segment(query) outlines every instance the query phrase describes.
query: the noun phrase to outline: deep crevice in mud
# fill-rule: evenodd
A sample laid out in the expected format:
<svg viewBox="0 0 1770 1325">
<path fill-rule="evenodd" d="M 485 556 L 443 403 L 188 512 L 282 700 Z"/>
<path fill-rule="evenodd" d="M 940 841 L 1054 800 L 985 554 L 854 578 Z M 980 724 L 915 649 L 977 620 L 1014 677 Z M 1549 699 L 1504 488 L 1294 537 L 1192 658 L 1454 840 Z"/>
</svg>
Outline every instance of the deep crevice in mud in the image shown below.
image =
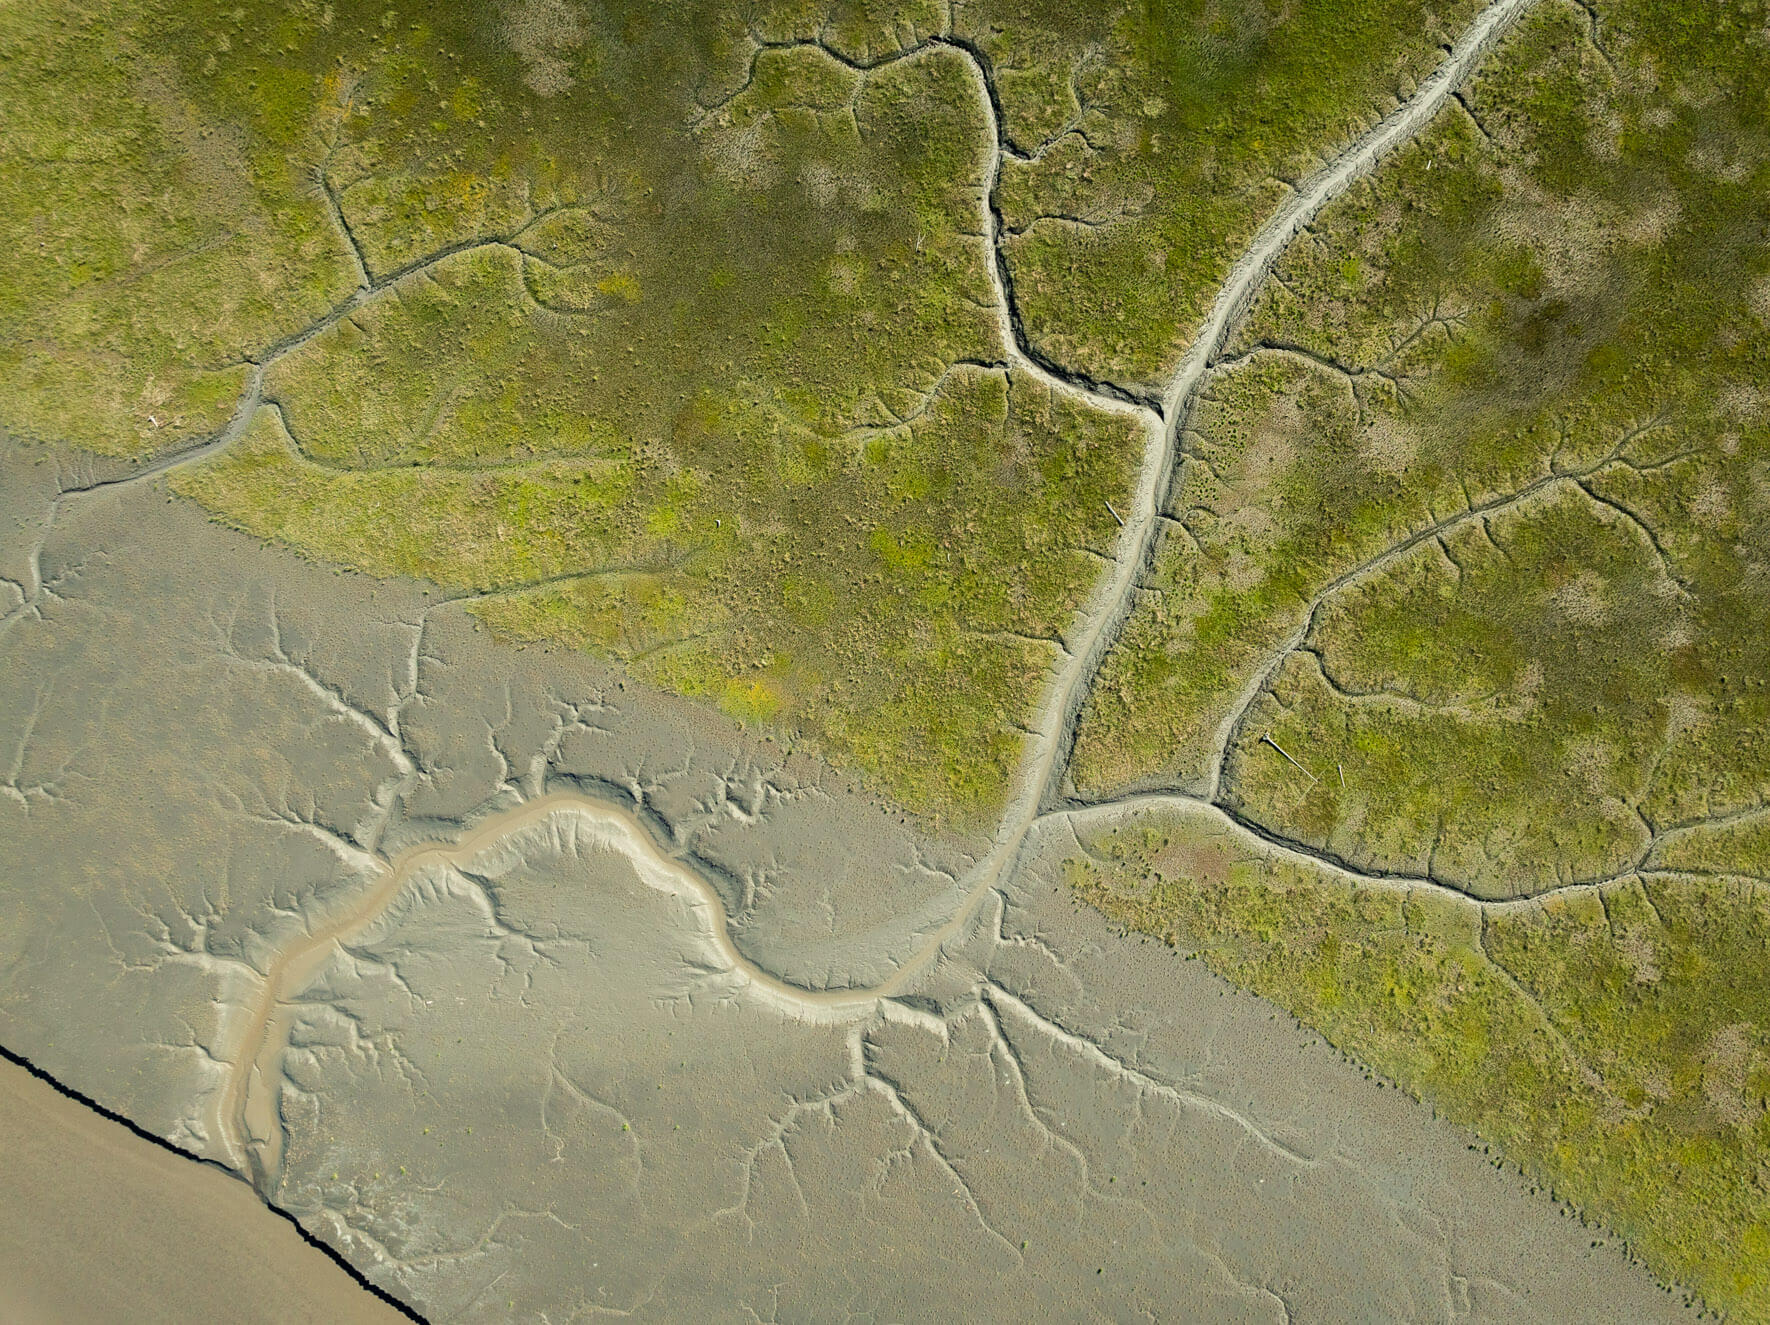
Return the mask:
<svg viewBox="0 0 1770 1325">
<path fill-rule="evenodd" d="M 213 1168 L 233 1179 L 250 1184 L 240 1171 L 228 1165 L 192 1153 L 146 1130 L 130 1119 L 64 1082 L 24 1057 L 0 1044 L 0 1058 L 22 1069 L 63 1097 L 123 1128 L 132 1135 L 182 1159 Z M 369 1279 L 338 1250 L 309 1231 L 293 1214 L 274 1203 L 261 1189 L 258 1195 L 268 1210 L 291 1225 L 302 1241 L 322 1254 L 360 1288 L 412 1321 L 427 1325 L 427 1319 L 414 1308 Z"/>
<path fill-rule="evenodd" d="M 1586 879 L 1569 879 L 1511 897 L 1488 897 L 1428 869 L 1417 873 L 1358 864 L 1338 851 L 1280 833 L 1229 804 L 1180 791 L 1156 790 L 1131 792 L 1102 800 L 1065 802 L 1045 811 L 1039 822 L 1055 818 L 1102 817 L 1168 807 L 1208 812 L 1255 845 L 1265 847 L 1316 868 L 1328 870 L 1353 883 L 1365 886 L 1436 891 L 1485 910 L 1525 908 L 1559 894 L 1597 892 L 1642 877 L 1677 874 L 1687 871 L 1653 868 L 1650 861 L 1662 838 L 1655 835 L 1630 863 L 1607 875 Z"/>
<path fill-rule="evenodd" d="M 1064 367 L 1036 346 L 1025 327 L 1015 286 L 1012 268 L 1001 240 L 1007 229 L 997 198 L 1003 157 L 1025 162 L 1037 161 L 1050 144 L 1030 153 L 1014 145 L 1005 130 L 1000 100 L 988 54 L 972 42 L 949 33 L 930 40 L 966 55 L 985 93 L 995 140 L 985 198 L 990 220 L 988 241 L 1010 333 L 1020 354 L 1047 374 L 1088 396 L 1112 400 L 1153 413 L 1158 420 L 1165 417 L 1160 397 Z"/>
</svg>

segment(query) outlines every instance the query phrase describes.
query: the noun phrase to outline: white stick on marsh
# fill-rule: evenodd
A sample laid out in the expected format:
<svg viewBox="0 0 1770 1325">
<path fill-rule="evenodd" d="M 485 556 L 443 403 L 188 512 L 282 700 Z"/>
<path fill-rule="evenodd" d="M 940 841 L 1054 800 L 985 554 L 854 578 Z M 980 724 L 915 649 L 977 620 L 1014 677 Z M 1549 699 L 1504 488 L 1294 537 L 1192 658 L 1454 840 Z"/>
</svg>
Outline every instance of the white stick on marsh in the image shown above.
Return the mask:
<svg viewBox="0 0 1770 1325">
<path fill-rule="evenodd" d="M 1303 765 L 1279 744 L 1268 732 L 1262 735 L 1262 741 L 1272 747 L 1288 761 L 1310 778 L 1312 783 L 1319 780 Z"/>
</svg>

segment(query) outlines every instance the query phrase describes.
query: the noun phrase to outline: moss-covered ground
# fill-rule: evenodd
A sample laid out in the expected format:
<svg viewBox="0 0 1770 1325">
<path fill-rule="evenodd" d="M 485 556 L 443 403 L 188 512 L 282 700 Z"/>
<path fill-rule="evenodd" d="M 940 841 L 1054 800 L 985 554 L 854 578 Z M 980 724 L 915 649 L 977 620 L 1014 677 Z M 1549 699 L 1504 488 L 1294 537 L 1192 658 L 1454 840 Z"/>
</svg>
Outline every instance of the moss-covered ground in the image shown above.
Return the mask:
<svg viewBox="0 0 1770 1325">
<path fill-rule="evenodd" d="M 1088 415 L 1004 374 L 978 204 L 990 148 L 986 108 L 962 52 L 924 43 L 947 31 L 988 63 L 1011 148 L 1077 129 L 1036 162 L 1009 160 L 999 193 L 1034 343 L 1097 374 L 1154 377 L 1173 359 L 1236 249 L 1271 207 L 1277 184 L 1375 116 L 1437 57 L 1436 40 L 1470 8 L 1394 0 L 1312 7 L 1284 24 L 1258 6 L 1227 17 L 1208 7 L 947 6 L 931 3 L 597 4 L 523 0 L 483 7 L 255 0 L 218 8 L 164 0 L 109 7 L 58 0 L 0 16 L 9 163 L 0 216 L 19 261 L 0 277 L 0 427 L 129 458 L 171 453 L 221 430 L 259 364 L 282 432 L 260 419 L 241 448 L 176 484 L 240 528 L 376 574 L 397 570 L 483 596 L 477 610 L 508 636 L 582 644 L 632 662 L 654 680 L 811 739 L 915 809 L 982 823 L 1000 798 L 1053 647 L 1116 530 L 1141 442 L 1117 417 Z M 1039 215 L 1125 211 L 1109 237 Z"/>
<path fill-rule="evenodd" d="M 920 416 L 893 428 L 865 430 L 809 456 L 792 443 L 711 450 L 701 468 L 652 473 L 625 454 L 454 470 L 397 465 L 339 472 L 302 456 L 276 409 L 267 405 L 225 461 L 179 473 L 174 485 L 250 529 L 379 575 L 419 575 L 476 598 L 473 610 L 506 638 L 586 646 L 679 693 L 710 700 L 741 719 L 809 730 L 836 757 L 873 774 L 904 802 L 935 814 L 987 808 L 1005 784 L 1057 637 L 1106 552 L 1108 513 L 1141 435 L 1121 422 L 1116 433 L 1075 403 L 992 369 L 960 369 Z"/>
<path fill-rule="evenodd" d="M 1056 358 L 1101 377 L 1159 385 L 1178 362 L 1235 259 L 1290 186 L 1327 160 L 1415 88 L 1480 6 L 1463 0 L 1258 0 L 1230 5 L 1201 0 L 1082 4 L 1061 0 L 985 0 L 961 7 L 958 27 L 990 56 L 1009 111 L 1004 127 L 1029 160 L 1008 161 L 1000 198 L 1022 309 L 1032 340 Z"/>
<path fill-rule="evenodd" d="M 650 679 L 812 739 L 918 811 L 979 822 L 1002 791 L 1057 635 L 1095 575 L 1143 442 L 1120 418 L 1091 415 L 1004 371 L 978 207 L 989 148 L 985 105 L 959 52 L 935 48 L 864 74 L 817 48 L 756 49 L 812 34 L 853 61 L 877 61 L 933 30 L 901 6 L 751 11 L 723 5 L 316 5 L 270 1 L 232 7 L 43 5 L 6 11 L 9 195 L 0 206 L 15 251 L 34 255 L 0 279 L 7 431 L 130 457 L 170 452 L 221 429 L 259 363 L 267 409 L 232 451 L 174 481 L 239 528 L 372 573 L 418 575 L 463 594 L 505 635 L 583 645 L 631 662 Z"/>
</svg>

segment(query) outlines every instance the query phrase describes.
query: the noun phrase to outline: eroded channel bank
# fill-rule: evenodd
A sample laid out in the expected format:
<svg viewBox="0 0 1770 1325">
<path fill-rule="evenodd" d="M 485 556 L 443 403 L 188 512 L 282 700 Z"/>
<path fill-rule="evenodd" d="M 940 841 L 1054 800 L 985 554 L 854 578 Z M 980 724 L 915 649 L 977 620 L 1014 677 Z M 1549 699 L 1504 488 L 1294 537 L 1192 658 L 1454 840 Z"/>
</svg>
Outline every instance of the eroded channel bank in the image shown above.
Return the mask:
<svg viewBox="0 0 1770 1325">
<path fill-rule="evenodd" d="M 813 990 L 790 984 L 747 958 L 731 939 L 729 914 L 719 893 L 703 876 L 661 848 L 646 826 L 627 808 L 579 792 L 552 791 L 491 816 L 457 841 L 416 845 L 383 862 L 371 888 L 343 914 L 311 929 L 275 955 L 269 965 L 257 997 L 246 1012 L 224 1088 L 216 1097 L 212 1121 L 230 1162 L 250 1171 L 266 1187 L 280 1168 L 281 1129 L 276 1116 L 278 1088 L 291 1025 L 291 999 L 311 982 L 330 954 L 362 934 L 382 915 L 404 887 L 423 872 L 462 866 L 496 843 L 557 813 L 582 817 L 655 888 L 682 898 L 702 914 L 704 933 L 725 963 L 768 1001 L 794 1017 L 846 1021 L 865 1015 L 898 989 L 913 970 L 871 989 Z"/>
</svg>

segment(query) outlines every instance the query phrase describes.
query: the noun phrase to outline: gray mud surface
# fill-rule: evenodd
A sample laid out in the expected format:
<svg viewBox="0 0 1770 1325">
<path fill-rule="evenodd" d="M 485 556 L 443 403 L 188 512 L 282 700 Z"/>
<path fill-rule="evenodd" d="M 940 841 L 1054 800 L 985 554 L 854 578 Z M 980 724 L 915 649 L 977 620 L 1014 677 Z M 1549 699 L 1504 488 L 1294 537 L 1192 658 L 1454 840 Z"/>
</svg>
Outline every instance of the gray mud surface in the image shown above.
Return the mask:
<svg viewBox="0 0 1770 1325">
<path fill-rule="evenodd" d="M 10 583 L 0 654 L 0 1043 L 186 1150 L 229 1162 L 376 1282 L 432 1319 L 570 1319 L 614 1310 L 659 1319 L 996 1318 L 1656 1320 L 1681 1313 L 1618 1248 L 1500 1170 L 1424 1108 L 1369 1079 L 1271 1008 L 1160 947 L 1121 940 L 1057 884 L 1064 821 L 1043 821 L 968 928 L 895 997 L 842 999 L 841 989 L 883 983 L 949 920 L 982 841 L 935 840 L 819 765 L 565 653 L 505 650 L 423 589 L 332 573 L 222 530 L 148 481 L 53 500 L 72 472 L 40 450 L 0 450 L 0 572 Z M 386 862 L 425 843 L 454 841 L 501 816 L 521 825 L 390 876 Z M 268 976 L 305 937 L 335 932 L 286 992 Z M 252 1062 L 240 1061 L 269 988 L 279 1029 Z"/>
</svg>

